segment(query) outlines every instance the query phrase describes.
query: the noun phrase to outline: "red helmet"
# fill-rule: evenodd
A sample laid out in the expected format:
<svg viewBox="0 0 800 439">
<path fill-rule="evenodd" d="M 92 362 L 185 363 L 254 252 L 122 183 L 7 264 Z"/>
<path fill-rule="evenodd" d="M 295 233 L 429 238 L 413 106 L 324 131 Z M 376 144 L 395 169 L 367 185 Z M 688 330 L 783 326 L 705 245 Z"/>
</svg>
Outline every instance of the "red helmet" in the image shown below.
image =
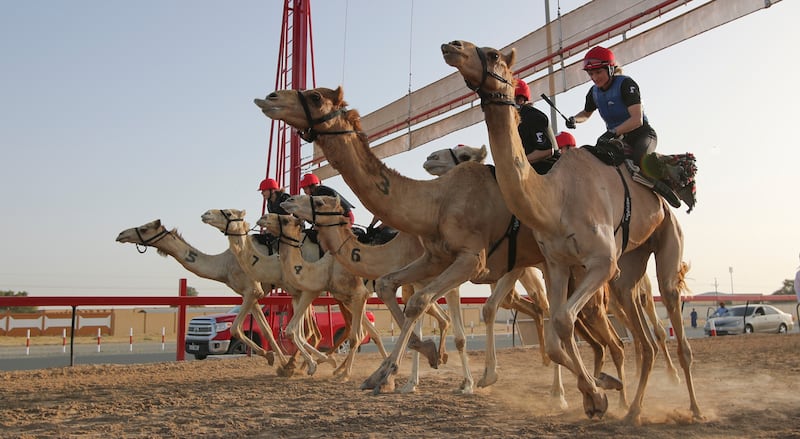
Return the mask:
<svg viewBox="0 0 800 439">
<path fill-rule="evenodd" d="M 319 178 L 315 175 L 311 173 L 307 174 L 305 174 L 302 178 L 300 182 L 300 187 L 301 189 L 314 184 L 318 185 L 321 183 L 320 182 Z"/>
<path fill-rule="evenodd" d="M 523 79 L 518 79 L 516 84 L 515 91 L 515 96 L 524 96 L 528 102 L 531 100 L 531 94 L 530 89 L 527 83 Z"/>
<path fill-rule="evenodd" d="M 571 147 L 576 147 L 576 139 L 572 134 L 568 132 L 562 131 L 556 137 L 558 148 Z"/>
<path fill-rule="evenodd" d="M 584 70 L 590 70 L 597 69 L 609 66 L 615 66 L 617 65 L 612 51 L 606 48 L 600 46 L 596 46 L 587 52 L 584 58 Z"/>
<path fill-rule="evenodd" d="M 259 186 L 259 191 L 280 189 L 278 184 L 277 181 L 271 178 L 267 178 L 267 179 L 262 180 Z"/>
</svg>

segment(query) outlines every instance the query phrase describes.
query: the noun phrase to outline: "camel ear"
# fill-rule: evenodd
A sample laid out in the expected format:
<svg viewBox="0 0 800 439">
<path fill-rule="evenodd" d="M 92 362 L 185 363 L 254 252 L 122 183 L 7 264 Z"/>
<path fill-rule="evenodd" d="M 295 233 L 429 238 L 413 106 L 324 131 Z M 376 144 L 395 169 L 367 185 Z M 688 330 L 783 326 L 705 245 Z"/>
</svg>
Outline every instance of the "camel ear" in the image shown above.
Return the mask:
<svg viewBox="0 0 800 439">
<path fill-rule="evenodd" d="M 241 215 L 243 219 L 246 215 L 246 210 L 242 209 L 241 211 Z"/>
<path fill-rule="evenodd" d="M 512 48 L 509 53 L 508 52 L 505 56 L 504 55 L 506 64 L 509 68 L 513 66 L 516 60 L 516 49 Z"/>
<path fill-rule="evenodd" d="M 485 144 L 483 145 L 482 145 L 480 149 L 480 154 L 479 156 L 480 160 L 478 161 L 482 161 L 486 158 L 487 154 L 487 148 Z"/>
<path fill-rule="evenodd" d="M 343 90 L 342 86 L 339 86 L 335 91 L 335 101 L 337 105 L 343 102 L 344 99 L 343 94 Z"/>
<path fill-rule="evenodd" d="M 161 225 L 161 220 L 159 219 L 157 219 L 153 221 L 155 227 L 160 227 Z"/>
</svg>

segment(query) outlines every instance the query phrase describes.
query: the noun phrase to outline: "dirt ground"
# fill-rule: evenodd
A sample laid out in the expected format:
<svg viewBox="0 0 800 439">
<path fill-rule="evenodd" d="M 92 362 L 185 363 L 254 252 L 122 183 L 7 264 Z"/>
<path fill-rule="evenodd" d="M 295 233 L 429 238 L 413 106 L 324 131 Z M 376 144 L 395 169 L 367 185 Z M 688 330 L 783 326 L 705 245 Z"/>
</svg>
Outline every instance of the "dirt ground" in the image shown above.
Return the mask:
<svg viewBox="0 0 800 439">
<path fill-rule="evenodd" d="M 675 385 L 668 381 L 660 355 L 645 397 L 642 427 L 629 426 L 621 420 L 626 412 L 618 406 L 617 392 L 609 393 L 609 411 L 603 419 L 587 420 L 573 375 L 564 374 L 569 409 L 559 410 L 548 395 L 552 368 L 542 366 L 535 350 L 518 348 L 499 351 L 500 379 L 495 385 L 466 396 L 453 393 L 462 379 L 457 354 L 437 370 L 422 366 L 421 381 L 417 394 L 374 394 L 358 390 L 359 385 L 381 362 L 378 354 L 358 354 L 354 379 L 348 383 L 331 379 L 332 366 L 321 364 L 316 374 L 282 378 L 261 357 L 140 365 L 100 365 L 0 373 L 0 437 L 31 438 L 54 437 L 201 437 L 336 438 L 540 437 L 645 438 L 800 438 L 800 334 L 719 337 L 692 340 L 695 384 L 705 421 L 694 422 L 691 418 L 685 384 Z M 483 352 L 469 352 L 470 366 L 477 381 L 483 370 Z M 626 343 L 626 379 L 635 383 L 631 346 Z M 397 383 L 402 385 L 409 370 L 408 356 L 401 366 Z M 604 370 L 614 373 L 609 359 Z M 672 341 L 669 346 L 675 355 L 676 342 Z M 584 358 L 592 358 L 584 349 Z"/>
</svg>

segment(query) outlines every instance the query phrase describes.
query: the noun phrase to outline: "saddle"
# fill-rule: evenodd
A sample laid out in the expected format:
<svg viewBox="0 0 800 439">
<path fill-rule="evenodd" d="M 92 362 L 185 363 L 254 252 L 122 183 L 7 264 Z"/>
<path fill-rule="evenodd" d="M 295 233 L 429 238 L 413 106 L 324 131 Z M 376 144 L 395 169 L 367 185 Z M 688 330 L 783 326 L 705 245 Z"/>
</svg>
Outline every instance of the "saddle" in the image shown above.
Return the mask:
<svg viewBox="0 0 800 439">
<path fill-rule="evenodd" d="M 687 214 L 692 211 L 696 203 L 696 186 L 695 177 L 697 170 L 695 157 L 692 153 L 665 155 L 651 153 L 643 157 L 640 168 L 633 164 L 630 160 L 626 160 L 624 152 L 625 144 L 617 139 L 606 142 L 600 142 L 596 145 L 589 145 L 582 147 L 589 151 L 604 163 L 611 166 L 618 166 L 625 162 L 634 180 L 650 188 L 655 192 L 662 196 L 675 208 L 679 208 L 682 200 L 688 207 Z"/>
<path fill-rule="evenodd" d="M 358 229 L 362 233 L 357 233 L 355 226 L 353 229 L 354 235 L 355 233 L 359 242 L 370 245 L 378 245 L 385 244 L 395 237 L 398 232 L 397 230 L 388 226 L 384 226 L 379 228 L 375 227 L 368 227 L 365 229 Z"/>
</svg>

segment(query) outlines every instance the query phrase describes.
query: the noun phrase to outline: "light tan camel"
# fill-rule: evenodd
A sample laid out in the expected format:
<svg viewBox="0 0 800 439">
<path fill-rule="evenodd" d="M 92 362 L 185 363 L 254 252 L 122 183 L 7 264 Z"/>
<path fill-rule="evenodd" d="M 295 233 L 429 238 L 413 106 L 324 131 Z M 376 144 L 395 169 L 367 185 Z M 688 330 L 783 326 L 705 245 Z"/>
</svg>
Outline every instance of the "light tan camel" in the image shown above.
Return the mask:
<svg viewBox="0 0 800 439">
<path fill-rule="evenodd" d="M 265 215 L 256 223 L 278 238 L 281 246 L 280 255 L 285 280 L 296 288 L 305 292 L 304 299 L 314 292 L 318 295 L 327 290 L 351 311 L 353 318 L 349 335 L 350 347 L 346 360 L 337 370 L 335 374 L 340 375 L 345 379 L 350 379 L 354 357 L 364 335 L 361 329 L 364 325 L 363 320 L 368 320 L 364 315 L 366 302 L 371 293 L 366 287 L 362 277 L 354 275 L 338 262 L 329 251 L 319 260 L 310 262 L 303 259 L 300 248 L 303 220 L 289 215 L 279 215 L 274 213 Z M 307 300 L 307 304 L 301 299 L 299 306 L 310 305 L 315 296 Z"/>
<path fill-rule="evenodd" d="M 650 254 L 655 253 L 659 289 L 678 339 L 678 356 L 686 378 L 692 414 L 696 418 L 702 418 L 695 395 L 691 373 L 692 354 L 683 329 L 679 303 L 681 293 L 685 288 L 684 276 L 689 267 L 682 261 L 682 234 L 677 220 L 663 201 L 647 188 L 634 182 L 627 171 L 604 165 L 584 148 L 567 151 L 546 176 L 537 174 L 527 163 L 517 129 L 518 116 L 513 104 L 514 81 L 511 69 L 516 53 L 503 54 L 493 48 L 479 48 L 470 42 L 454 41 L 440 46 L 445 62 L 459 70 L 469 87 L 480 94 L 501 192 L 509 207 L 523 222 L 531 226 L 547 260 L 546 281 L 551 309 L 550 331 L 546 331 L 546 346 L 551 359 L 567 367 L 577 376 L 587 416 L 603 416 L 607 409 L 607 398 L 587 372 L 578 352 L 573 336 L 574 324 L 578 312 L 593 295 L 597 288 L 610 281 L 614 297 L 631 320 L 633 337 L 642 348 L 643 363 L 636 395 L 626 417 L 627 421 L 636 424 L 640 422 L 642 400 L 654 358 L 654 340 L 645 326 L 643 308 L 632 288 L 644 273 Z M 568 282 L 571 274 L 578 278 L 574 291 L 568 296 Z"/>
<path fill-rule="evenodd" d="M 277 354 L 280 366 L 285 366 L 288 361 L 276 341 L 270 327 L 257 301 L 265 295 L 260 284 L 244 272 L 230 249 L 216 255 L 208 255 L 189 245 L 175 229 L 169 231 L 158 219 L 140 226 L 124 230 L 116 237 L 117 242 L 134 244 L 146 247 L 155 247 L 161 256 L 170 255 L 185 268 L 191 272 L 201 277 L 221 282 L 243 297 L 243 302 L 231 328 L 232 336 L 246 344 L 257 355 L 265 357 L 271 366 Z M 272 352 L 266 351 L 246 336 L 241 326 L 247 313 L 252 315 L 272 349 Z M 310 323 L 315 323 L 312 318 Z"/>
<path fill-rule="evenodd" d="M 480 148 L 461 144 L 456 147 L 443 149 L 431 153 L 423 164 L 423 168 L 429 173 L 435 176 L 439 176 L 461 163 L 472 161 L 482 163 L 488 154 L 484 144 Z M 641 301 L 644 305 L 646 314 L 651 325 L 659 348 L 664 356 L 668 375 L 674 382 L 679 383 L 680 379 L 677 371 L 674 366 L 666 343 L 667 334 L 657 314 L 653 298 L 651 284 L 647 276 L 643 276 L 641 280 L 637 283 L 636 288 L 639 292 Z M 614 309 L 614 313 L 627 328 L 632 324 L 615 300 L 608 304 Z M 534 317 L 536 323 L 539 340 L 544 340 L 542 320 Z M 641 369 L 642 356 L 637 354 L 637 371 Z M 595 376 L 598 376 L 598 364 L 602 367 L 602 357 L 599 362 L 595 361 Z M 538 302 L 544 304 L 544 308 L 549 311 L 549 306 L 544 298 Z M 595 350 L 595 357 L 602 356 L 602 352 L 597 352 L 598 346 L 592 345 Z M 546 358 L 543 341 L 540 345 L 541 354 Z M 540 290 L 543 295 L 545 290 L 541 286 Z M 638 348 L 636 352 L 640 353 L 642 348 Z M 516 296 L 515 290 L 510 297 Z M 591 316 L 590 312 L 587 317 Z"/>
<path fill-rule="evenodd" d="M 331 363 L 335 369 L 337 365 L 335 358 L 325 355 L 306 342 L 302 326 L 304 312 L 308 307 L 301 308 L 295 305 L 304 292 L 297 290 L 285 281 L 281 264 L 277 253 L 270 254 L 266 247 L 255 241 L 254 236 L 248 236 L 249 226 L 244 220 L 243 211 L 215 210 L 209 210 L 201 216 L 202 221 L 217 228 L 227 236 L 229 241 L 229 249 L 238 261 L 241 268 L 252 278 L 264 284 L 277 286 L 288 292 L 292 297 L 292 303 L 294 314 L 286 329 L 286 333 L 292 340 L 308 367 L 307 372 L 310 376 L 316 372 L 317 362 L 314 357 L 318 360 Z M 279 374 L 290 377 L 294 372 L 296 367 L 293 359 L 286 364 L 278 368 Z M 309 251 L 309 257 L 313 257 L 314 252 L 318 256 L 319 249 Z"/>
<path fill-rule="evenodd" d="M 385 166 L 370 150 L 365 136 L 361 131 L 358 113 L 354 110 L 346 110 L 341 88 L 335 90 L 319 88 L 302 92 L 291 90 L 277 91 L 254 101 L 268 117 L 282 120 L 299 129 L 306 139 L 314 139 L 323 150 L 329 162 L 338 170 L 365 206 L 387 224 L 402 231 L 419 237 L 424 249 L 424 255 L 397 272 L 387 274 L 380 279 L 380 296 L 402 328 L 401 336 L 392 353 L 362 385 L 362 389 L 373 389 L 376 393 L 384 384 L 392 384 L 400 361 L 411 336 L 414 323 L 432 302 L 467 280 L 477 283 L 498 283 L 489 300 L 501 302 L 525 268 L 544 261 L 529 229 L 513 220 L 501 197 L 497 184 L 488 168 L 476 163 L 465 163 L 435 180 L 422 181 L 410 179 Z M 398 286 L 417 282 L 427 284 L 407 302 L 405 314 L 396 303 L 395 292 Z M 609 388 L 620 389 L 619 381 L 604 374 L 598 381 Z M 467 393 L 472 391 L 471 378 L 467 370 L 460 390 Z M 509 261 L 515 247 L 519 248 L 514 261 Z M 518 231 L 516 239 L 508 239 L 511 234 Z M 483 202 L 475 204 L 476 197 Z"/>
</svg>

